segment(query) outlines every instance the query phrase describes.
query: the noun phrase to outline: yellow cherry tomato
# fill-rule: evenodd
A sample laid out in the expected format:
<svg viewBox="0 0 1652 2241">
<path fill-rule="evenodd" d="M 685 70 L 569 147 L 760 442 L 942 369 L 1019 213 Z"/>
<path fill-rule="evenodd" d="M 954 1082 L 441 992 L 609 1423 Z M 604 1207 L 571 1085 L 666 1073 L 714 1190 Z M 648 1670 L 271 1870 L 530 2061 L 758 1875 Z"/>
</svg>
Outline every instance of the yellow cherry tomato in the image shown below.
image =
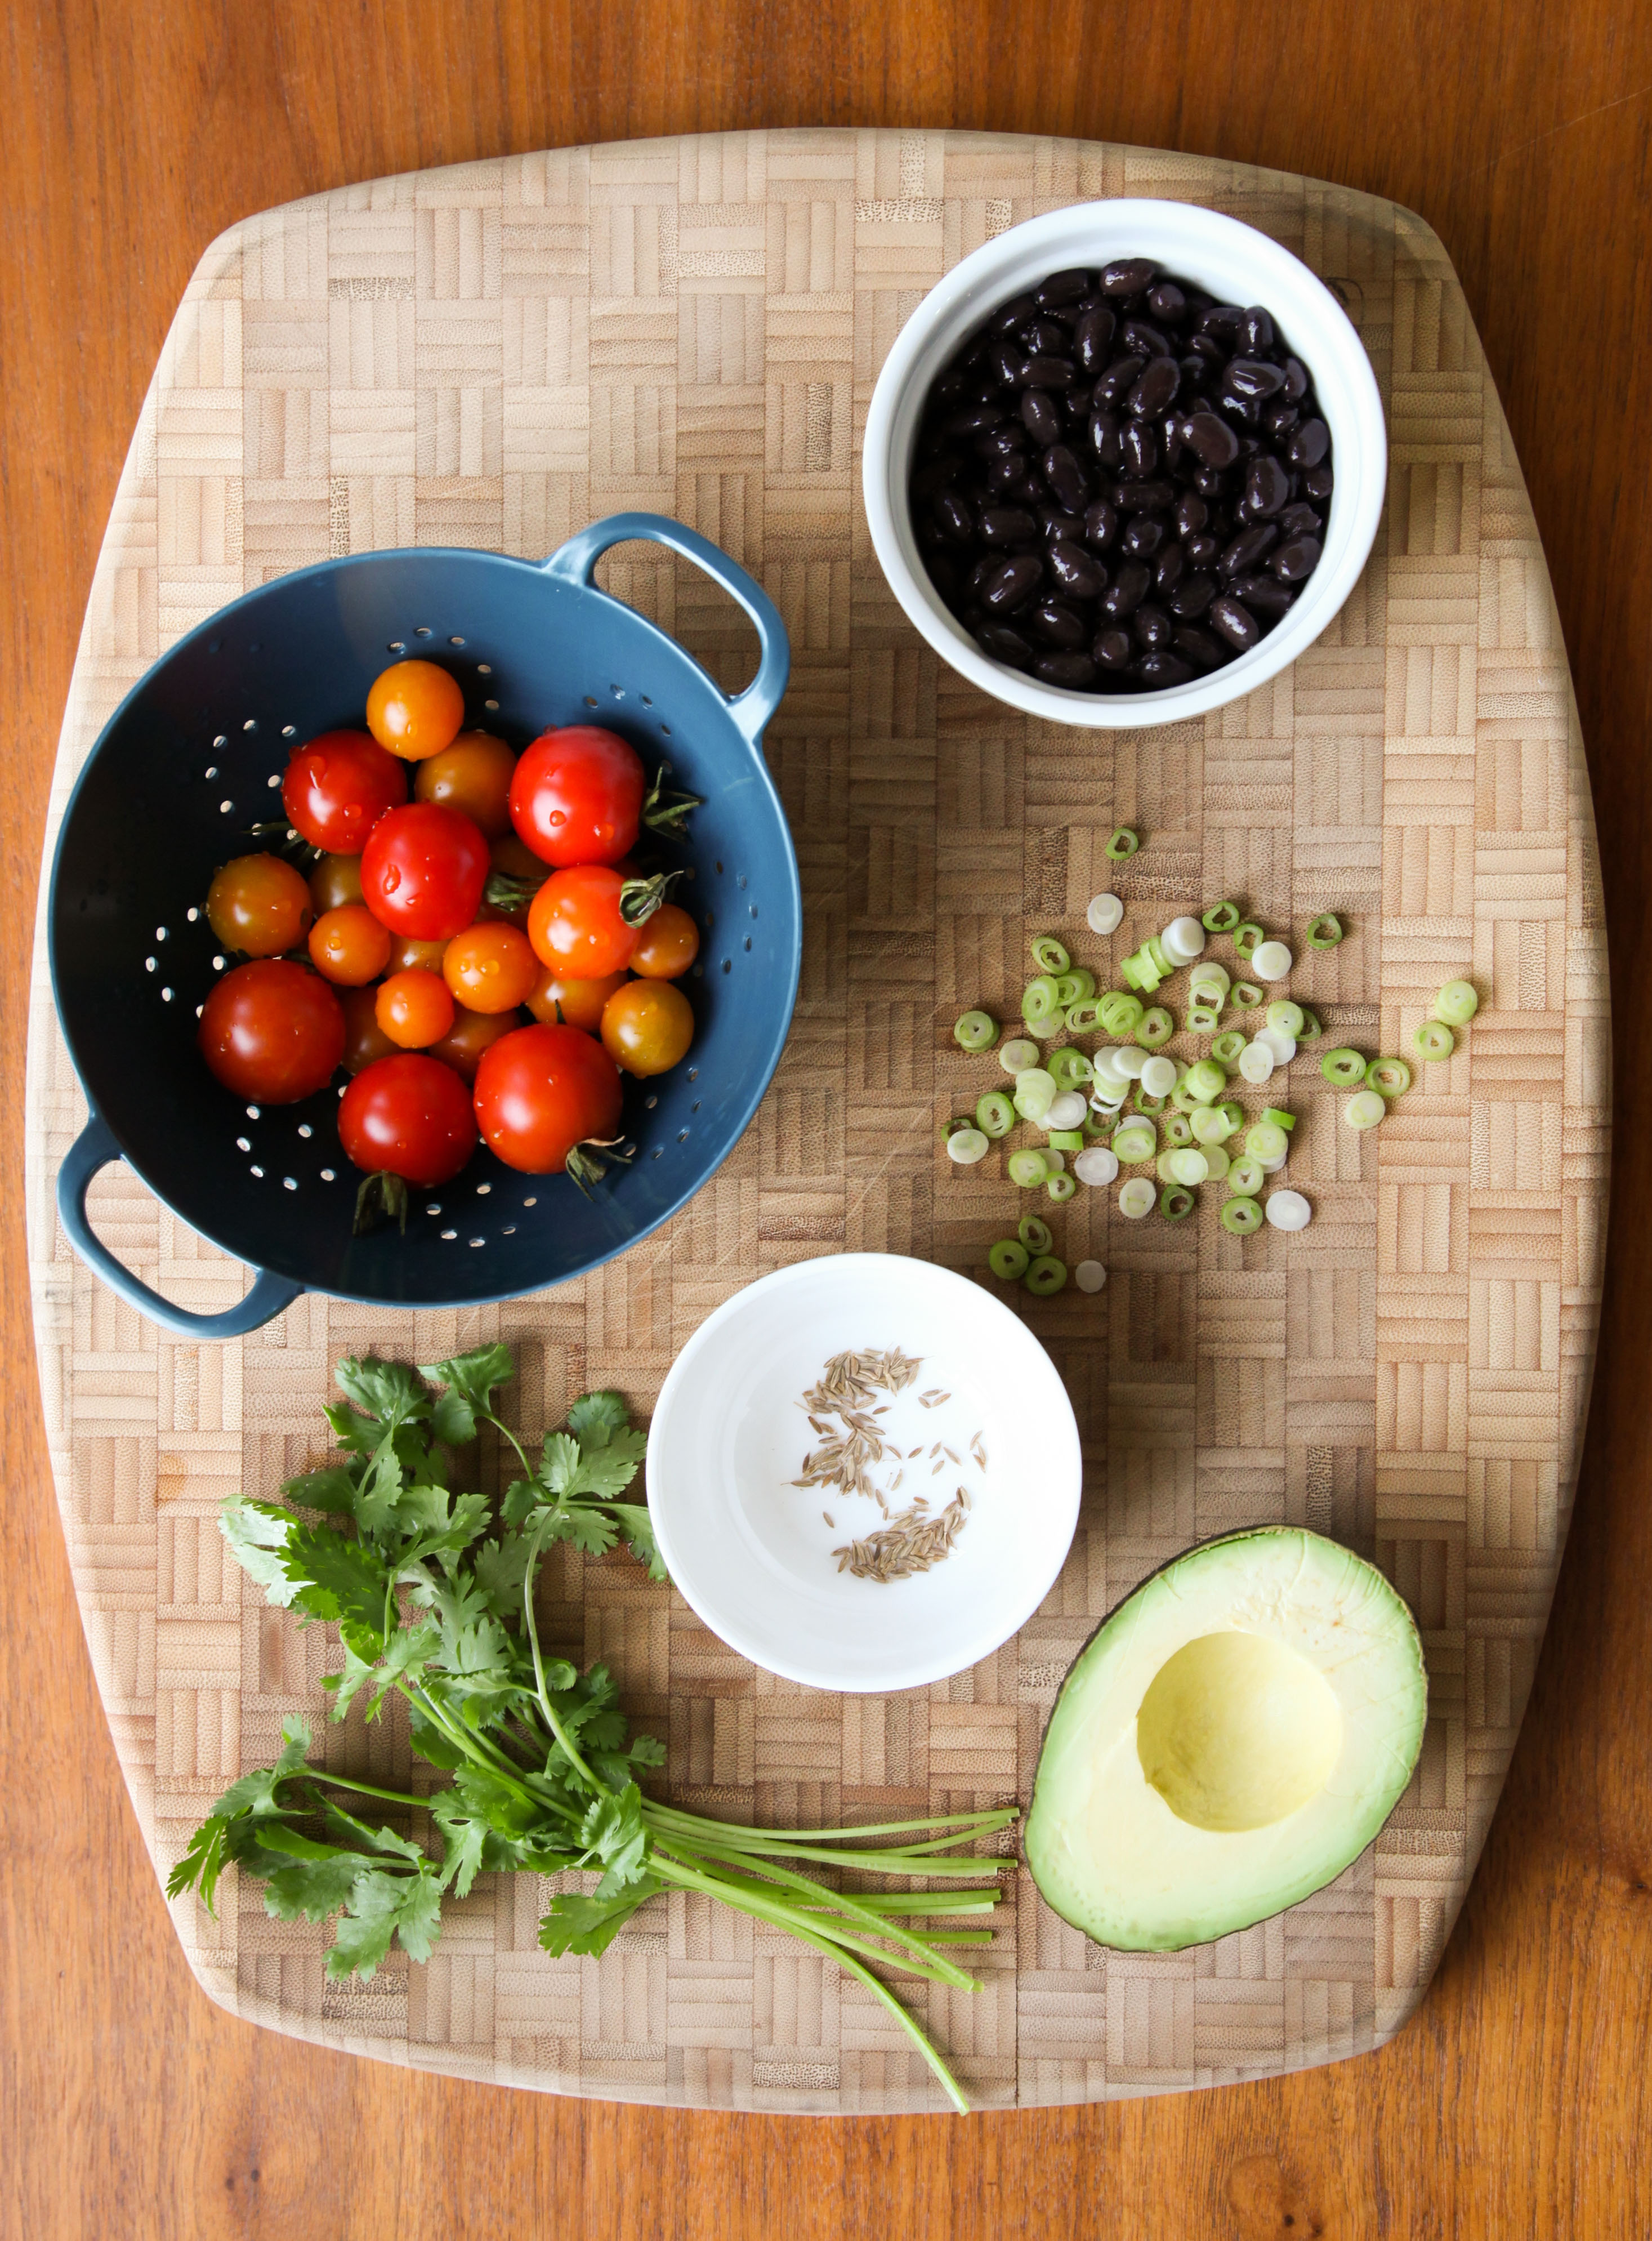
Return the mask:
<svg viewBox="0 0 1652 2241">
<path fill-rule="evenodd" d="M 309 887 L 317 917 L 329 911 L 350 904 L 360 904 L 364 901 L 359 855 L 324 854 L 319 860 L 310 873 Z"/>
<path fill-rule="evenodd" d="M 469 817 L 491 841 L 512 832 L 507 799 L 517 758 L 505 741 L 480 731 L 461 732 L 450 745 L 421 761 L 414 779 L 415 798 L 451 806 Z"/>
<path fill-rule="evenodd" d="M 265 853 L 233 859 L 216 873 L 208 892 L 204 910 L 212 932 L 225 947 L 253 959 L 274 958 L 298 947 L 304 939 L 312 920 L 311 896 L 304 877 L 284 859 Z"/>
<path fill-rule="evenodd" d="M 605 1007 L 601 1020 L 601 1040 L 615 1062 L 634 1076 L 645 1077 L 664 1073 L 679 1062 L 692 1045 L 694 1028 L 692 1010 L 679 987 L 669 981 L 632 980 L 614 992 Z"/>
<path fill-rule="evenodd" d="M 628 974 L 622 971 L 598 979 L 572 979 L 552 968 L 543 969 L 525 1000 L 533 1017 L 543 1023 L 572 1025 L 594 1035 L 599 1032 L 603 1012 L 609 998 L 627 981 Z"/>
<path fill-rule="evenodd" d="M 419 761 L 449 746 L 458 733 L 464 716 L 463 693 L 455 678 L 434 663 L 410 659 L 391 666 L 376 679 L 368 694 L 366 712 L 368 729 L 380 746 L 405 760 Z"/>
</svg>

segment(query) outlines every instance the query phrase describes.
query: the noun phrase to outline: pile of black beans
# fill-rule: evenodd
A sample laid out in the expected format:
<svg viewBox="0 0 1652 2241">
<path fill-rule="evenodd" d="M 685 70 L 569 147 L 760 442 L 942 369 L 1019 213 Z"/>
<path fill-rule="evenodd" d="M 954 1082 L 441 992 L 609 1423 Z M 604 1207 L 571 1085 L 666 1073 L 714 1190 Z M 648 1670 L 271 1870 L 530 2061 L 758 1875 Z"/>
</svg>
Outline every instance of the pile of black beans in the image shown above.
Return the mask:
<svg viewBox="0 0 1652 2241">
<path fill-rule="evenodd" d="M 935 379 L 926 402 L 909 487 L 913 525 L 930 578 L 945 603 L 991 659 L 1056 687 L 1110 692 L 1163 690 L 1221 667 L 1255 645 L 1286 613 L 1318 563 L 1333 479 L 1329 436 L 1307 370 L 1279 337 L 1266 309 L 1223 304 L 1141 258 L 1062 272 L 998 309 Z"/>
</svg>

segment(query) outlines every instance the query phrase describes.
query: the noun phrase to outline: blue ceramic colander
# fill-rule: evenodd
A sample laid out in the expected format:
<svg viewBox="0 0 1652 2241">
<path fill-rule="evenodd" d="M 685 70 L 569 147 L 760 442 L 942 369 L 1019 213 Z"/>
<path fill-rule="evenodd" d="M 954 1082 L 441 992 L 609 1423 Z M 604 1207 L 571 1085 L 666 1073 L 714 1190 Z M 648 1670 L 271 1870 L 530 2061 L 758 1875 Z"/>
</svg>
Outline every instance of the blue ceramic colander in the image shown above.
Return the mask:
<svg viewBox="0 0 1652 2241">
<path fill-rule="evenodd" d="M 119 1295 L 167 1328 L 194 1337 L 231 1337 L 261 1326 L 306 1288 L 375 1304 L 446 1308 L 518 1296 L 585 1274 L 657 1228 L 709 1179 L 746 1129 L 778 1063 L 795 1002 L 802 935 L 797 859 L 760 743 L 790 671 L 785 626 L 762 589 L 713 544 L 677 522 L 639 512 L 614 516 L 579 533 L 542 565 L 470 549 L 398 550 L 330 561 L 277 579 L 227 606 L 182 640 L 134 686 L 104 730 L 76 786 L 58 840 L 50 899 L 50 961 L 57 1006 L 91 1115 L 58 1174 L 58 1209 L 73 1248 Z M 195 1047 L 197 1008 L 224 965 L 200 906 L 216 867 L 256 846 L 248 828 L 280 814 L 279 779 L 293 746 L 332 726 L 358 724 L 370 682 L 392 659 L 416 653 L 444 663 L 465 688 L 467 722 L 522 744 L 552 726 L 597 721 L 628 737 L 650 768 L 668 760 L 673 786 L 703 797 L 679 854 L 689 873 L 678 893 L 701 925 L 701 955 L 686 987 L 698 1019 L 688 1060 L 667 1075 L 628 1087 L 625 1122 L 637 1154 L 585 1200 L 565 1176 L 524 1177 L 482 1149 L 452 1183 L 414 1195 L 407 1230 L 350 1234 L 358 1175 L 338 1147 L 334 1089 L 293 1107 L 252 1108 L 232 1097 L 208 1072 Z M 84 1200 L 94 1174 L 123 1157 L 177 1215 L 256 1272 L 244 1299 L 224 1314 L 198 1315 L 170 1303 L 124 1268 L 90 1228 Z M 681 646 L 590 580 L 598 559 L 614 544 L 649 539 L 697 563 L 740 604 L 757 628 L 761 659 L 752 684 L 731 700 Z"/>
</svg>

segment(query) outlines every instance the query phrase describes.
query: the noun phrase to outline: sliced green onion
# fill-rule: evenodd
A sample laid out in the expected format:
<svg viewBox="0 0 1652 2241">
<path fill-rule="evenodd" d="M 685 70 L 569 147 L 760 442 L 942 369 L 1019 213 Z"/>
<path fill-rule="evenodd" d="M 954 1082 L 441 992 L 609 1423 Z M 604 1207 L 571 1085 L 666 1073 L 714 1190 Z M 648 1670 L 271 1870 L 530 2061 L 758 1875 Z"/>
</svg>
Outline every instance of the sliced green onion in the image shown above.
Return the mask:
<svg viewBox="0 0 1652 2241">
<path fill-rule="evenodd" d="M 1087 921 L 1093 932 L 1104 938 L 1112 934 L 1117 928 L 1124 914 L 1124 906 L 1120 898 L 1110 893 L 1103 893 L 1092 898 L 1087 908 Z"/>
<path fill-rule="evenodd" d="M 1246 1047 L 1246 1037 L 1241 1030 L 1231 1027 L 1217 1036 L 1212 1046 L 1211 1057 L 1225 1067 L 1236 1066 Z"/>
<path fill-rule="evenodd" d="M 1244 920 L 1236 925 L 1233 929 L 1235 954 L 1242 960 L 1249 960 L 1259 944 L 1266 939 L 1265 929 L 1254 921 Z"/>
<path fill-rule="evenodd" d="M 1167 1221 L 1179 1221 L 1194 1211 L 1196 1201 L 1191 1190 L 1173 1183 L 1163 1187 L 1159 1198 L 1159 1212 Z"/>
<path fill-rule="evenodd" d="M 1099 991 L 1095 974 L 1087 967 L 1074 967 L 1067 973 L 1059 976 L 1064 991 L 1073 983 L 1074 993 L 1066 1000 L 1070 1003 L 1094 998 Z"/>
<path fill-rule="evenodd" d="M 1104 1137 L 1110 1134 L 1112 1124 L 1110 1118 L 1098 1111 L 1093 1110 L 1087 1113 L 1082 1127 L 1082 1132 L 1087 1140 Z"/>
<path fill-rule="evenodd" d="M 1387 1100 L 1374 1090 L 1361 1090 L 1348 1099 L 1344 1109 L 1344 1120 L 1347 1125 L 1357 1130 L 1368 1129 L 1379 1124 L 1387 1112 Z"/>
<path fill-rule="evenodd" d="M 972 1053 L 983 1052 L 992 1048 L 999 1040 L 1000 1030 L 998 1023 L 984 1011 L 970 1010 L 962 1014 L 955 1022 L 953 1031 L 954 1040 L 962 1049 Z"/>
<path fill-rule="evenodd" d="M 1120 967 L 1120 973 L 1132 987 L 1149 995 L 1155 992 L 1161 980 L 1166 976 L 1160 972 L 1155 962 L 1147 953 L 1145 946 L 1121 961 Z"/>
<path fill-rule="evenodd" d="M 1101 1024 L 1108 1035 L 1115 1039 L 1123 1039 L 1131 1036 L 1145 1009 L 1140 997 L 1122 991 L 1110 991 L 1099 1000 Z"/>
<path fill-rule="evenodd" d="M 1207 931 L 1218 933 L 1232 933 L 1241 923 L 1241 913 L 1238 906 L 1231 900 L 1223 900 L 1207 907 L 1202 914 L 1201 922 Z"/>
<path fill-rule="evenodd" d="M 1366 1086 L 1389 1099 L 1403 1094 L 1411 1086 L 1413 1077 L 1410 1067 L 1399 1057 L 1379 1057 L 1372 1060 L 1365 1069 L 1364 1080 Z"/>
<path fill-rule="evenodd" d="M 1073 1197 L 1079 1187 L 1075 1178 L 1070 1174 L 1063 1173 L 1049 1178 L 1046 1185 L 1047 1194 L 1052 1201 L 1060 1203 Z"/>
<path fill-rule="evenodd" d="M 1343 1047 L 1326 1053 L 1321 1060 L 1321 1074 L 1328 1082 L 1337 1087 L 1354 1087 L 1365 1080 L 1367 1062 L 1358 1052 L 1350 1047 Z"/>
<path fill-rule="evenodd" d="M 1232 977 L 1222 965 L 1214 959 L 1201 958 L 1189 970 L 1188 982 L 1190 989 L 1196 993 L 1207 987 L 1211 992 L 1208 1000 L 1216 1004 L 1224 1000 L 1232 983 Z"/>
<path fill-rule="evenodd" d="M 1082 1127 L 1071 1129 L 1049 1131 L 1047 1141 L 1049 1148 L 1065 1153 L 1080 1151 L 1083 1148 L 1085 1141 Z"/>
<path fill-rule="evenodd" d="M 1033 1188 L 1046 1181 L 1051 1171 L 1043 1152 L 1033 1147 L 1022 1147 L 1011 1154 L 1007 1163 L 1009 1180 L 1020 1188 Z"/>
<path fill-rule="evenodd" d="M 1119 1212 L 1127 1219 L 1140 1219 L 1151 1212 L 1157 1200 L 1157 1194 L 1152 1182 L 1147 1177 L 1136 1177 L 1127 1180 L 1120 1189 L 1117 1202 Z"/>
<path fill-rule="evenodd" d="M 1106 1146 L 1092 1145 L 1073 1162 L 1073 1174 L 1078 1181 L 1092 1187 L 1111 1183 L 1118 1175 L 1120 1164 L 1115 1154 Z"/>
<path fill-rule="evenodd" d="M 1450 1027 L 1439 1020 L 1428 1020 L 1420 1025 L 1413 1038 L 1415 1050 L 1427 1063 L 1449 1059 L 1455 1047 L 1455 1037 Z"/>
<path fill-rule="evenodd" d="M 1221 1144 L 1210 1143 L 1202 1147 L 1207 1167 L 1207 1179 L 1214 1181 L 1224 1180 L 1229 1173 L 1231 1163 L 1229 1155 Z"/>
<path fill-rule="evenodd" d="M 1134 1040 L 1138 1046 L 1148 1051 L 1155 1050 L 1170 1039 L 1175 1031 L 1173 1015 L 1164 1007 L 1154 1006 L 1144 1012 L 1134 1030 Z"/>
<path fill-rule="evenodd" d="M 1200 1059 L 1192 1065 L 1185 1079 L 1190 1094 L 1200 1103 L 1207 1105 L 1223 1094 L 1227 1085 L 1227 1071 L 1214 1057 Z"/>
<path fill-rule="evenodd" d="M 1044 1067 L 1053 1080 L 1059 1091 L 1088 1088 L 1094 1076 L 1091 1060 L 1083 1053 L 1070 1046 L 1064 1046 L 1049 1055 L 1044 1061 Z"/>
<path fill-rule="evenodd" d="M 1252 967 L 1261 980 L 1274 982 L 1285 978 L 1292 969 L 1293 955 L 1287 946 L 1275 940 L 1258 943 L 1252 954 Z"/>
<path fill-rule="evenodd" d="M 1466 980 L 1457 980 L 1448 983 L 1439 991 L 1435 1006 L 1435 1015 L 1440 1021 L 1454 1028 L 1467 1025 L 1475 1017 L 1479 1007 L 1479 997 L 1472 984 Z"/>
<path fill-rule="evenodd" d="M 1100 1007 L 1094 999 L 1084 999 L 1075 1002 L 1067 1008 L 1065 1017 L 1065 1027 L 1069 1034 L 1095 1034 L 1100 1027 Z"/>
<path fill-rule="evenodd" d="M 1232 1127 L 1221 1107 L 1214 1106 L 1200 1106 L 1187 1116 L 1194 1141 L 1203 1147 L 1217 1146 L 1234 1132 Z"/>
<path fill-rule="evenodd" d="M 1167 1155 L 1171 1179 L 1186 1187 L 1195 1187 L 1207 1180 L 1210 1173 L 1209 1163 L 1204 1152 L 1196 1147 L 1176 1148 Z"/>
<path fill-rule="evenodd" d="M 1071 963 L 1070 954 L 1066 947 L 1054 936 L 1045 934 L 1033 939 L 1031 947 L 1032 954 L 1040 969 L 1040 975 L 1058 975 L 1068 972 Z"/>
<path fill-rule="evenodd" d="M 1316 917 L 1308 927 L 1306 939 L 1309 947 L 1321 950 L 1334 948 L 1344 939 L 1345 929 L 1335 913 L 1324 913 Z"/>
<path fill-rule="evenodd" d="M 1002 1090 L 993 1090 L 984 1094 L 977 1101 L 973 1124 L 992 1141 L 1000 1140 L 1010 1134 L 1016 1123 L 1017 1116 L 1011 1097 Z"/>
<path fill-rule="evenodd" d="M 1231 1196 L 1221 1208 L 1219 1216 L 1221 1226 L 1231 1234 L 1241 1236 L 1253 1234 L 1264 1225 L 1265 1217 L 1262 1207 L 1255 1195 Z"/>
<path fill-rule="evenodd" d="M 1173 1147 L 1188 1146 L 1194 1141 L 1190 1120 L 1187 1114 L 1178 1110 L 1165 1114 L 1162 1125 L 1167 1142 Z"/>
<path fill-rule="evenodd" d="M 1123 1122 L 1112 1136 L 1110 1147 L 1122 1163 L 1135 1164 L 1153 1158 L 1156 1148 L 1156 1132 L 1151 1121 L 1134 1119 Z"/>
<path fill-rule="evenodd" d="M 1031 1026 L 1060 1013 L 1059 981 L 1052 975 L 1045 974 L 1036 977 L 1028 982 L 1023 991 L 1021 1007 L 1023 1019 Z"/>
<path fill-rule="evenodd" d="M 1261 1162 L 1250 1155 L 1247 1154 L 1231 1161 L 1226 1180 L 1230 1197 L 1254 1197 L 1261 1190 L 1266 1179 L 1265 1171 Z"/>
<path fill-rule="evenodd" d="M 1246 1124 L 1246 1114 L 1243 1107 L 1237 1100 L 1230 1099 L 1222 1103 L 1218 1108 L 1228 1120 L 1230 1134 L 1237 1131 Z"/>
<path fill-rule="evenodd" d="M 1162 1094 L 1152 1092 L 1139 1084 L 1135 1094 L 1135 1103 L 1138 1113 L 1154 1119 L 1164 1113 L 1166 1096 Z"/>
<path fill-rule="evenodd" d="M 1015 1076 L 1016 1106 L 1025 1117 L 1032 1117 L 1021 1101 L 1024 1094 L 1035 1100 L 1042 1099 L 1047 1107 L 1058 1091 L 1053 1076 L 1042 1066 L 1033 1066 L 1022 1070 Z"/>
<path fill-rule="evenodd" d="M 1169 1094 L 1175 1087 L 1180 1077 L 1180 1072 L 1174 1060 L 1162 1055 L 1148 1055 L 1140 1067 L 1140 1080 L 1145 1088 L 1160 1097 Z"/>
<path fill-rule="evenodd" d="M 1106 845 L 1105 854 L 1108 860 L 1116 862 L 1126 860 L 1136 853 L 1140 845 L 1140 838 L 1136 832 L 1127 826 L 1116 827 Z"/>
<path fill-rule="evenodd" d="M 1263 999 L 1263 990 L 1254 983 L 1234 982 L 1229 991 L 1230 1000 L 1239 1007 L 1248 1008 L 1260 1005 Z"/>
<path fill-rule="evenodd" d="M 1274 1000 L 1267 1006 L 1266 1024 L 1271 1029 L 1294 1039 L 1300 1038 L 1304 1015 L 1301 1007 L 1290 1000 Z"/>
<path fill-rule="evenodd" d="M 984 1158 L 989 1147 L 988 1139 L 980 1130 L 967 1123 L 952 1130 L 947 1136 L 946 1147 L 949 1157 L 956 1163 L 961 1165 L 973 1165 Z"/>
<path fill-rule="evenodd" d="M 1006 1281 L 1017 1280 L 1026 1273 L 1031 1257 L 1027 1248 L 1016 1240 L 1005 1239 L 996 1241 L 988 1251 L 988 1265 L 993 1275 Z"/>
<path fill-rule="evenodd" d="M 1324 1033 L 1322 1024 L 1318 1015 L 1311 1007 L 1302 1006 L 1302 1025 L 1298 1033 L 1296 1038 L 1300 1045 L 1315 1040 Z"/>
<path fill-rule="evenodd" d="M 1289 1133 L 1294 1130 L 1296 1121 L 1295 1116 L 1286 1110 L 1270 1107 L 1264 1109 L 1262 1120 Z"/>
<path fill-rule="evenodd" d="M 1022 1280 L 1027 1289 L 1036 1297 L 1047 1297 L 1060 1292 L 1067 1284 L 1068 1273 L 1066 1264 L 1060 1259 L 1047 1254 L 1040 1254 L 1031 1261 Z"/>
<path fill-rule="evenodd" d="M 1047 1223 L 1036 1215 L 1026 1215 L 1018 1223 L 1018 1237 L 1020 1243 L 1030 1254 L 1044 1254 L 1051 1250 L 1053 1235 Z"/>
<path fill-rule="evenodd" d="M 1047 1019 L 1029 1023 L 1030 1033 L 1047 1042 L 1065 1034 L 1067 1031 L 1064 1013 L 1058 1008 Z"/>
<path fill-rule="evenodd" d="M 1220 1016 L 1218 1011 L 1194 1001 L 1189 1005 L 1186 1016 L 1186 1027 L 1191 1034 L 1214 1034 L 1218 1027 Z"/>
<path fill-rule="evenodd" d="M 1006 1072 L 1013 1074 L 1037 1066 L 1040 1054 L 1036 1044 L 1019 1036 L 1005 1043 L 998 1049 L 999 1062 Z"/>
<path fill-rule="evenodd" d="M 1286 1155 L 1288 1150 L 1288 1140 L 1285 1130 L 1274 1122 L 1263 1120 L 1255 1124 L 1247 1131 L 1245 1140 L 1246 1153 L 1266 1167 Z"/>
</svg>

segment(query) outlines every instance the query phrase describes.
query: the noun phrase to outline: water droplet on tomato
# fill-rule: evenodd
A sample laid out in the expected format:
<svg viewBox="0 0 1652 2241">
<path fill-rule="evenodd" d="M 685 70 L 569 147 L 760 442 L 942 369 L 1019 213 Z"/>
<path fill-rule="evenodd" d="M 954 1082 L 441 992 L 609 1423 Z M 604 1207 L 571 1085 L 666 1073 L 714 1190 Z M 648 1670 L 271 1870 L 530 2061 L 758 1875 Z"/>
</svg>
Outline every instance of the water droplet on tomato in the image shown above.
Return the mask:
<svg viewBox="0 0 1652 2241">
<path fill-rule="evenodd" d="M 398 888 L 401 882 L 401 875 L 398 866 L 391 864 L 386 866 L 381 876 L 383 886 L 387 893 L 393 893 Z"/>
<path fill-rule="evenodd" d="M 565 813 L 558 810 L 552 810 L 550 813 L 548 820 L 550 826 L 553 830 L 560 828 L 566 821 Z"/>
</svg>

